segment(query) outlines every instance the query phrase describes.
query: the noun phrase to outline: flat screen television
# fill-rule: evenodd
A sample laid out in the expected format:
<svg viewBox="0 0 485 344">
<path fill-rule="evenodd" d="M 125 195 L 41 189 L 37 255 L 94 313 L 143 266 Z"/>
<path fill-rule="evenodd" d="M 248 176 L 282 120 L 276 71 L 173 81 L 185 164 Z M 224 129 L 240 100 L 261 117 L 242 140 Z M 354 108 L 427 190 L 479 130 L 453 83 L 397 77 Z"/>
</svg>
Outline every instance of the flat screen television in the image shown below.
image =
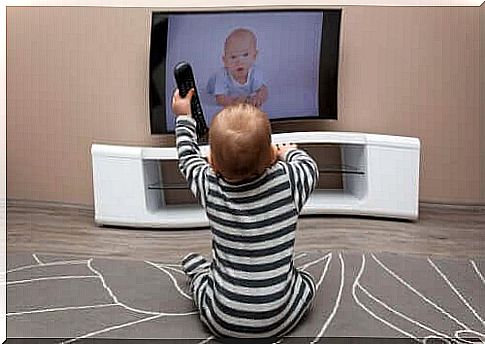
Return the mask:
<svg viewBox="0 0 485 344">
<path fill-rule="evenodd" d="M 173 71 L 175 65 L 181 61 L 190 62 L 194 73 L 198 92 L 206 121 L 209 127 L 214 115 L 223 108 L 221 99 L 253 102 L 268 114 L 271 121 L 303 119 L 337 119 L 338 65 L 341 9 L 325 10 L 267 10 L 200 12 L 152 12 L 149 63 L 149 94 L 150 126 L 152 134 L 169 134 L 174 132 L 175 118 L 171 110 L 171 100 L 175 86 Z"/>
</svg>

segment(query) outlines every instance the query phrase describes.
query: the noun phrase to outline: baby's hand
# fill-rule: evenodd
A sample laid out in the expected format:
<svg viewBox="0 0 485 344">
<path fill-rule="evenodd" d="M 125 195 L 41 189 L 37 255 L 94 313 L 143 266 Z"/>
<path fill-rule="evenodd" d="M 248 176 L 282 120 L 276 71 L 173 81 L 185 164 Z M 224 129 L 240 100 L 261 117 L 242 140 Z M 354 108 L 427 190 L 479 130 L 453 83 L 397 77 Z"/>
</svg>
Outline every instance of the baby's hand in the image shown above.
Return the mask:
<svg viewBox="0 0 485 344">
<path fill-rule="evenodd" d="M 281 144 L 276 144 L 277 152 L 277 156 L 279 160 L 284 160 L 286 153 L 287 152 L 298 148 L 296 144 L 290 143 L 288 144 L 285 143 Z"/>
<path fill-rule="evenodd" d="M 231 98 L 234 100 L 232 100 L 233 104 L 247 103 L 248 98 L 245 96 L 237 96 L 239 97 L 235 97 Z"/>
<path fill-rule="evenodd" d="M 251 99 L 251 103 L 255 106 L 259 108 L 260 108 L 267 99 L 268 97 L 268 90 L 267 86 L 263 85 L 256 93 L 252 95 Z"/>
<path fill-rule="evenodd" d="M 249 102 L 253 105 L 259 108 L 262 106 L 266 99 L 265 96 L 266 98 L 265 92 L 267 91 L 260 90 L 258 91 L 250 97 L 249 98 Z"/>
<path fill-rule="evenodd" d="M 185 115 L 191 115 L 191 99 L 195 92 L 195 90 L 193 89 L 189 90 L 185 97 L 181 97 L 178 89 L 176 89 L 172 100 L 172 110 L 176 116 Z"/>
<path fill-rule="evenodd" d="M 256 107 L 261 107 L 262 103 L 262 99 L 256 95 L 255 95 L 248 98 L 248 103 L 249 103 Z"/>
</svg>

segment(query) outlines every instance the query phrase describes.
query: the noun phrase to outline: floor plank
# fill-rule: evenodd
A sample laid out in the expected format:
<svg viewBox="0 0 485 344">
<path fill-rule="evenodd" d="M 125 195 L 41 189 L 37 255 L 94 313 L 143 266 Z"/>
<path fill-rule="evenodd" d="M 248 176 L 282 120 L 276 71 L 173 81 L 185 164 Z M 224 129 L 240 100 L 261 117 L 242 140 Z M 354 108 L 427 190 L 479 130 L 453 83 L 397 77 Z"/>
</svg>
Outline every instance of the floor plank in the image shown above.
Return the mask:
<svg viewBox="0 0 485 344">
<path fill-rule="evenodd" d="M 171 261 L 180 259 L 189 252 L 194 251 L 210 256 L 210 229 L 177 229 L 173 230 L 105 227 L 98 227 L 94 222 L 94 211 L 90 208 L 43 202 L 7 200 L 7 253 L 25 252 L 71 256 L 88 256 L 140 260 Z M 430 255 L 452 257 L 476 257 L 485 255 L 485 206 L 467 206 L 459 207 L 440 205 L 420 204 L 420 219 L 414 222 L 366 217 L 340 216 L 304 216 L 299 219 L 296 244 L 296 250 L 300 251 L 337 249 L 350 251 L 391 252 L 422 256 Z"/>
</svg>

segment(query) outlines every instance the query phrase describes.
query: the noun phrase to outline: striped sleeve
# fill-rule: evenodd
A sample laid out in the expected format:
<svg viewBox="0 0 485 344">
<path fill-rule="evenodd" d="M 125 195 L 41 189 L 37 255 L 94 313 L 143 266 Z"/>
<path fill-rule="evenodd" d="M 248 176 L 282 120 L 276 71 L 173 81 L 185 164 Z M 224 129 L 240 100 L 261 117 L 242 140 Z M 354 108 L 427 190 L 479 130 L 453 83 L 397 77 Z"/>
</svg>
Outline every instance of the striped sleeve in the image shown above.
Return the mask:
<svg viewBox="0 0 485 344">
<path fill-rule="evenodd" d="M 209 167 L 208 163 L 201 155 L 199 147 L 196 141 L 195 121 L 192 117 L 186 116 L 178 116 L 176 120 L 176 127 L 175 131 L 176 139 L 176 145 L 179 163 L 179 169 L 187 181 L 190 189 L 193 194 L 199 201 L 204 208 L 205 206 L 205 200 L 207 180 L 207 171 Z"/>
<path fill-rule="evenodd" d="M 287 152 L 285 158 L 287 165 L 292 193 L 296 207 L 299 213 L 315 188 L 318 183 L 319 173 L 317 164 L 307 153 L 299 149 L 295 149 Z"/>
</svg>

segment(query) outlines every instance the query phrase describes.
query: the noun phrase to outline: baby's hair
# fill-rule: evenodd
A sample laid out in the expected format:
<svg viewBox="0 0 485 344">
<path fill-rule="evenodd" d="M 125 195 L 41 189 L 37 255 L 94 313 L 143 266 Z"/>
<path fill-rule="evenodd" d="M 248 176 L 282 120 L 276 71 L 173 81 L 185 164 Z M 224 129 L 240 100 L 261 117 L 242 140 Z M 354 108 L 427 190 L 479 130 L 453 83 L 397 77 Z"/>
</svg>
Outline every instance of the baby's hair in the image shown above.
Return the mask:
<svg viewBox="0 0 485 344">
<path fill-rule="evenodd" d="M 212 163 L 220 174 L 227 179 L 240 180 L 248 179 L 262 174 L 266 168 L 270 166 L 273 161 L 273 150 L 271 142 L 271 128 L 269 120 L 266 114 L 254 106 L 244 103 L 223 108 L 213 119 L 210 127 L 209 136 Z"/>
<path fill-rule="evenodd" d="M 244 28 L 238 28 L 234 30 L 226 37 L 226 39 L 224 45 L 224 50 L 225 52 L 229 41 L 240 35 L 247 35 L 251 37 L 251 40 L 254 45 L 255 50 L 257 46 L 257 38 L 254 32 L 248 29 Z"/>
</svg>

